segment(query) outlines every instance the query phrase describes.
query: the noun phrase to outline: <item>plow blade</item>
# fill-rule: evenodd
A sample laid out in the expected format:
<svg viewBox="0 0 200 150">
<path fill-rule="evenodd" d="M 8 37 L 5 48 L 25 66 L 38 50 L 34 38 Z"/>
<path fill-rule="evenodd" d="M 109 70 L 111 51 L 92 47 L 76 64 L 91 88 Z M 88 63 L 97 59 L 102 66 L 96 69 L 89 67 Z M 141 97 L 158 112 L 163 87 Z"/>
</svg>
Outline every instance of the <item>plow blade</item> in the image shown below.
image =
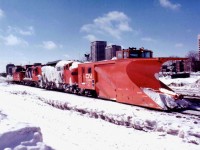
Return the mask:
<svg viewBox="0 0 200 150">
<path fill-rule="evenodd" d="M 147 107 L 164 110 L 179 109 L 187 107 L 188 103 L 179 95 L 177 94 L 171 89 L 165 85 L 165 84 L 158 80 L 158 78 L 156 75 L 160 70 L 163 63 L 170 60 L 184 60 L 184 58 L 154 58 L 150 59 L 129 59 L 126 61 L 122 62 L 118 62 L 118 75 L 116 81 L 117 79 L 116 85 L 117 83 L 116 96 L 117 94 L 116 100 L 119 102 Z"/>
</svg>

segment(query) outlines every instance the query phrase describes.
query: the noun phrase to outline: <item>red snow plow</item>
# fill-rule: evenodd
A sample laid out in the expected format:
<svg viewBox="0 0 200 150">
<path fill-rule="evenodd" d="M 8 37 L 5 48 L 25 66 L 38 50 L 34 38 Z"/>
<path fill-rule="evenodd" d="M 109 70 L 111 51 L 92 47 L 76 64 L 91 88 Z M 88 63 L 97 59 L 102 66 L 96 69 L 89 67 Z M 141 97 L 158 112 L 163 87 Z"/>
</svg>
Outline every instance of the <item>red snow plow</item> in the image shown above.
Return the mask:
<svg viewBox="0 0 200 150">
<path fill-rule="evenodd" d="M 152 58 L 152 51 L 142 49 L 138 50 L 132 49 L 117 51 L 117 59 L 115 60 L 104 61 L 91 63 L 79 64 L 79 87 L 84 90 L 88 93 L 96 91 L 97 96 L 102 98 L 109 99 L 119 102 L 157 109 L 165 110 L 176 109 L 185 107 L 186 103 L 182 97 L 182 96 L 177 94 L 171 89 L 161 82 L 156 75 L 160 70 L 163 63 L 170 60 L 184 60 L 187 58 Z"/>
</svg>

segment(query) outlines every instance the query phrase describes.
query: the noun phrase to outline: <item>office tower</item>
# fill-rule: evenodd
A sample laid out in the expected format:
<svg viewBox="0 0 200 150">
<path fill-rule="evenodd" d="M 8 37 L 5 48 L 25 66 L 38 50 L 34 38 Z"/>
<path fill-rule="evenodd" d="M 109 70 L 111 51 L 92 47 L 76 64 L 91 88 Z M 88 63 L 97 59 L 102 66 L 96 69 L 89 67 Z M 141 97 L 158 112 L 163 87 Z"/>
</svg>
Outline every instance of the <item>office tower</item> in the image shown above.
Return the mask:
<svg viewBox="0 0 200 150">
<path fill-rule="evenodd" d="M 115 45 L 109 45 L 111 46 L 107 46 L 105 50 L 105 59 L 108 60 L 113 59 L 111 58 L 116 57 L 116 51 L 117 51 L 121 50 L 121 46 Z"/>
<path fill-rule="evenodd" d="M 107 42 L 105 41 L 93 41 L 95 42 L 91 42 L 91 58 L 93 62 L 96 61 L 105 60 L 105 49 L 107 45 Z"/>
</svg>

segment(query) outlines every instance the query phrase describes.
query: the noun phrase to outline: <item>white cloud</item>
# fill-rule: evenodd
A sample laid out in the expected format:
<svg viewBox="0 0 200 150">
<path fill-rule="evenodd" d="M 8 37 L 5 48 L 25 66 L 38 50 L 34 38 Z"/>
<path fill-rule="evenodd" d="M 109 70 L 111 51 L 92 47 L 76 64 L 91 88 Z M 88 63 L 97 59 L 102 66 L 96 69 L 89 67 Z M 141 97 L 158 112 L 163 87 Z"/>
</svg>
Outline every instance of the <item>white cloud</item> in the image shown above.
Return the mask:
<svg viewBox="0 0 200 150">
<path fill-rule="evenodd" d="M 175 44 L 176 49 L 177 48 L 179 48 L 183 47 L 183 44 L 182 43 L 179 43 Z"/>
<path fill-rule="evenodd" d="M 97 37 L 91 34 L 89 34 L 84 37 L 84 38 L 88 39 L 90 42 L 98 40 L 97 39 Z"/>
<path fill-rule="evenodd" d="M 148 42 L 156 42 L 156 40 L 152 38 L 148 37 L 144 37 L 140 39 L 143 41 Z"/>
<path fill-rule="evenodd" d="M 161 6 L 165 8 L 168 8 L 174 10 L 178 10 L 181 6 L 181 4 L 176 3 L 178 4 L 174 4 L 168 0 L 159 0 Z"/>
<path fill-rule="evenodd" d="M 29 26 L 29 28 L 28 26 L 26 30 L 19 30 L 19 33 L 23 35 L 33 35 L 34 33 L 34 27 L 33 26 Z"/>
<path fill-rule="evenodd" d="M 94 19 L 92 24 L 88 24 L 84 25 L 81 27 L 81 31 L 88 33 L 88 39 L 90 39 L 91 35 L 98 34 L 110 35 L 111 36 L 115 38 L 120 39 L 123 32 L 133 31 L 129 24 L 130 19 L 129 18 L 127 15 L 122 12 L 117 11 L 113 11 L 111 12 L 110 12 L 101 17 Z"/>
<path fill-rule="evenodd" d="M 58 45 L 52 41 L 43 41 L 43 43 L 42 47 L 46 49 L 51 50 L 59 47 L 58 46 Z"/>
<path fill-rule="evenodd" d="M 5 14 L 3 10 L 1 8 L 0 11 L 0 19 L 6 16 L 5 15 Z"/>
<path fill-rule="evenodd" d="M 34 34 L 35 33 L 34 28 L 35 27 L 31 26 L 25 27 L 25 29 L 23 29 L 16 27 L 8 26 L 8 28 L 7 32 L 10 33 L 14 33 L 12 32 L 17 33 L 18 33 L 22 35 L 29 36 Z"/>
<path fill-rule="evenodd" d="M 11 34 L 10 35 L 3 37 L 0 38 L 3 40 L 3 41 L 5 45 L 10 46 L 14 46 L 18 45 L 23 46 L 28 46 L 28 42 L 27 42 L 23 39 L 19 37 L 15 36 Z"/>
</svg>

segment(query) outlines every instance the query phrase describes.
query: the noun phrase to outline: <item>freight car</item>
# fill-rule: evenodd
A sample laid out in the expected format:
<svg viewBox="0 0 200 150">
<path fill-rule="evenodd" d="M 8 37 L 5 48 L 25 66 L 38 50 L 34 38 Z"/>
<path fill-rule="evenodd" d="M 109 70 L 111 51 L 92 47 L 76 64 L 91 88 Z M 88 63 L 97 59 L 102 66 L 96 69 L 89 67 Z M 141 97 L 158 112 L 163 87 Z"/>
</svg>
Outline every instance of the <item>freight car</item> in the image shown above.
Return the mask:
<svg viewBox="0 0 200 150">
<path fill-rule="evenodd" d="M 172 60 L 183 60 L 186 58 L 153 58 L 153 52 L 150 50 L 145 50 L 143 47 L 138 50 L 135 48 L 130 48 L 125 50 L 117 51 L 115 60 L 110 60 L 95 62 L 91 62 L 83 63 L 72 61 L 58 61 L 55 66 L 45 65 L 41 67 L 41 72 L 37 74 L 38 78 L 37 82 L 40 87 L 50 89 L 60 89 L 72 93 L 89 96 L 93 96 L 123 103 L 157 109 L 166 110 L 182 108 L 187 106 L 187 104 L 182 97 L 183 96 L 177 94 L 163 83 L 159 81 L 156 75 L 160 70 L 162 64 L 167 61 Z M 20 78 L 21 82 L 27 83 L 24 78 Z M 26 74 L 28 69 L 33 69 L 33 67 L 26 68 Z M 24 69 L 20 73 L 24 74 Z M 14 71 L 13 78 L 14 78 L 15 73 Z"/>
</svg>

